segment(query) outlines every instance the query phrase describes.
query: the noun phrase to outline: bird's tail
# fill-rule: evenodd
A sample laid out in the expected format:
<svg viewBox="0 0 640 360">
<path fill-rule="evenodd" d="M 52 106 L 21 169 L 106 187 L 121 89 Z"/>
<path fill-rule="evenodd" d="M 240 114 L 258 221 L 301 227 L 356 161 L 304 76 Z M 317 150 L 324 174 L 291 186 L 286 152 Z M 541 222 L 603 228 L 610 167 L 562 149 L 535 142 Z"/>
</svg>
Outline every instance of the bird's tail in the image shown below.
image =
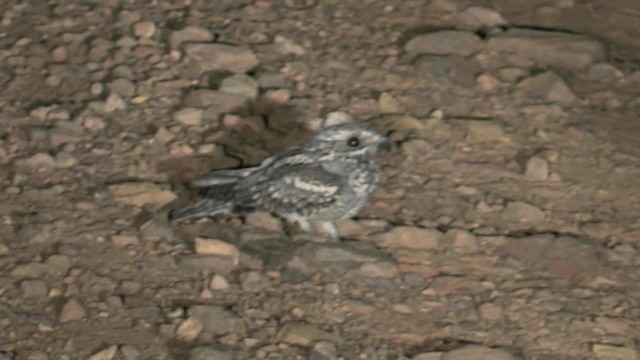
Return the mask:
<svg viewBox="0 0 640 360">
<path fill-rule="evenodd" d="M 231 210 L 233 205 L 229 202 L 224 202 L 216 199 L 206 198 L 193 204 L 180 209 L 174 210 L 169 213 L 169 221 L 175 222 L 190 219 L 216 215 Z"/>
</svg>

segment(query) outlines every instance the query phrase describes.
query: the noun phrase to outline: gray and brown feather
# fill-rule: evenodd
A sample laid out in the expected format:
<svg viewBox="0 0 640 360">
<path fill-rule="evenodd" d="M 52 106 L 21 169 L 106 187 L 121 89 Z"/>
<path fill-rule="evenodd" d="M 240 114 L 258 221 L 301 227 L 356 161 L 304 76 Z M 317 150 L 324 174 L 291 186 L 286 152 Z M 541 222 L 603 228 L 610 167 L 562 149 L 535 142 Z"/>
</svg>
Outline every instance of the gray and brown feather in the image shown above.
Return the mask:
<svg viewBox="0 0 640 360">
<path fill-rule="evenodd" d="M 253 209 L 270 212 L 291 222 L 297 222 L 303 230 L 310 231 L 310 221 L 320 221 L 331 236 L 338 237 L 334 221 L 351 218 L 357 214 L 376 188 L 381 170 L 373 159 L 381 145 L 388 145 L 386 138 L 352 123 L 345 123 L 327 127 L 320 131 L 305 146 L 289 148 L 283 154 L 266 159 L 259 166 L 250 168 L 216 171 L 205 175 L 195 180 L 192 185 L 201 189 L 201 201 L 171 213 L 172 221 L 215 215 L 224 212 L 245 209 Z"/>
</svg>

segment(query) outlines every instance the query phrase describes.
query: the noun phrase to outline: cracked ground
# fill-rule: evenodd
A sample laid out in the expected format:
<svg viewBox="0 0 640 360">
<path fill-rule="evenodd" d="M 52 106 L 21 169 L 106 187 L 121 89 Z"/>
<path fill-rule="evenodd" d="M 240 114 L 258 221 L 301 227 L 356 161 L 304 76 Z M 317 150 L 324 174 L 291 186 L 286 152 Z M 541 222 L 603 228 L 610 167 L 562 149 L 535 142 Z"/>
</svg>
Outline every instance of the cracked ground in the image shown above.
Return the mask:
<svg viewBox="0 0 640 360">
<path fill-rule="evenodd" d="M 639 5 L 633 0 L 537 0 L 528 2 L 443 0 L 336 0 L 28 1 L 3 0 L 0 5 L 0 360 L 268 359 L 557 360 L 640 360 L 640 182 L 640 126 Z M 384 173 L 379 189 L 357 218 L 339 223 L 340 241 L 296 232 L 269 214 L 228 215 L 172 226 L 165 221 L 166 212 L 195 198 L 185 183 L 204 171 L 249 166 L 309 138 L 327 112 L 345 111 L 359 123 L 389 135 L 393 150 L 378 157 Z"/>
</svg>

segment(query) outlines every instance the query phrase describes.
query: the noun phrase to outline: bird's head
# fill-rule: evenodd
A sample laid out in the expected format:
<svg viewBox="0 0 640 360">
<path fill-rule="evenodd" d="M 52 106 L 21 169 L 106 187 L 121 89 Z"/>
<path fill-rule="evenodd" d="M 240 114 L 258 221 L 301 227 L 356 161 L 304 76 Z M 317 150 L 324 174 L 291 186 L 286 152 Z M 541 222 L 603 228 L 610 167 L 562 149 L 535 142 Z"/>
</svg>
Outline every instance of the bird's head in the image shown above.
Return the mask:
<svg viewBox="0 0 640 360">
<path fill-rule="evenodd" d="M 327 151 L 346 156 L 374 156 L 380 148 L 389 148 L 389 141 L 384 137 L 371 130 L 362 128 L 353 123 L 343 123 L 324 128 L 314 136 L 307 146 L 316 150 Z"/>
</svg>

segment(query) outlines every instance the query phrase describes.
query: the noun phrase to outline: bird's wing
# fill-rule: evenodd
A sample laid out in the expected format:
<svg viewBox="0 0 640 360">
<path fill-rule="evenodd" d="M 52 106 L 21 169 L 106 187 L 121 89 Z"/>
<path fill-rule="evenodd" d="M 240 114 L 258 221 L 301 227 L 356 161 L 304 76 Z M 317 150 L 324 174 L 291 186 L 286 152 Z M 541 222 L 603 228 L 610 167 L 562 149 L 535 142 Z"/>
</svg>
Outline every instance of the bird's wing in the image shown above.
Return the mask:
<svg viewBox="0 0 640 360">
<path fill-rule="evenodd" d="M 224 185 L 236 182 L 240 179 L 245 178 L 260 167 L 252 167 L 248 168 L 225 170 L 220 170 L 207 173 L 201 175 L 192 181 L 191 184 L 194 188 L 201 188 L 220 185 Z"/>
<path fill-rule="evenodd" d="M 251 197 L 248 202 L 253 203 L 266 210 L 278 213 L 296 213 L 306 217 L 314 212 L 332 205 L 343 190 L 344 179 L 340 175 L 329 172 L 319 163 L 299 162 L 279 164 L 263 173 L 261 178 L 256 181 L 252 187 L 242 191 Z"/>
</svg>

